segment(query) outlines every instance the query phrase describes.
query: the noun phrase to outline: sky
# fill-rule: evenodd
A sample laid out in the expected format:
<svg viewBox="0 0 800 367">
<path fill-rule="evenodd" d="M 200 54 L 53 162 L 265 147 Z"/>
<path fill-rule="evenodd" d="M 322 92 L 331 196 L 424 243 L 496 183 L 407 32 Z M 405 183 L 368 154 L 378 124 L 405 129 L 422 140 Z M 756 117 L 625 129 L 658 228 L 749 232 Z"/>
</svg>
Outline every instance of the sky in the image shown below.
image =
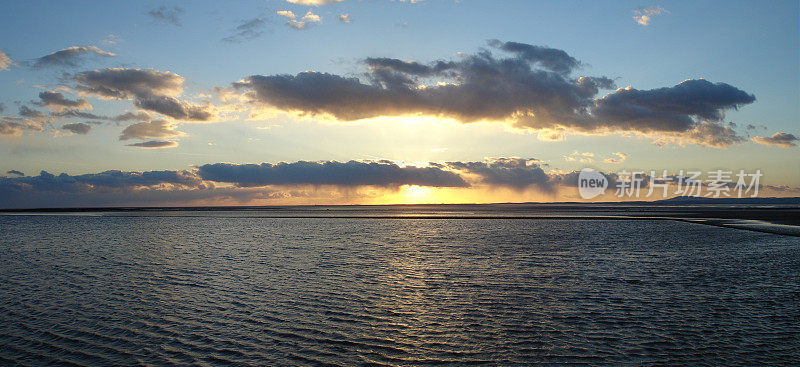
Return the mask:
<svg viewBox="0 0 800 367">
<path fill-rule="evenodd" d="M 227 3 L 212 1 L 121 1 L 1 2 L 0 11 L 0 208 L 115 206 L 461 203 L 579 201 L 579 171 L 592 168 L 608 179 L 609 190 L 592 201 L 653 200 L 679 195 L 686 182 L 698 182 L 707 197 L 720 195 L 707 189 L 721 182 L 730 190 L 721 195 L 737 197 L 734 184 L 743 178 L 763 196 L 800 196 L 800 132 L 799 15 L 796 1 L 615 2 L 432 0 L 264 0 Z M 644 192 L 638 197 L 621 188 L 642 176 Z M 651 182 L 668 184 L 667 195 L 647 196 Z"/>
</svg>

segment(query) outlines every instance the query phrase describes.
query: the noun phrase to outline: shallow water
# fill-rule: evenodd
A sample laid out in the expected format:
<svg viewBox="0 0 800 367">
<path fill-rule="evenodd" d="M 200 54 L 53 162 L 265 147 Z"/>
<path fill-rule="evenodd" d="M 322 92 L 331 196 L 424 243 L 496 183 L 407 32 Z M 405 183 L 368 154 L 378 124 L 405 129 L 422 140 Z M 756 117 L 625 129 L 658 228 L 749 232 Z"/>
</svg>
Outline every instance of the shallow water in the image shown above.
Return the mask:
<svg viewBox="0 0 800 367">
<path fill-rule="evenodd" d="M 179 217 L 47 216 L 0 216 L 0 361 L 37 365 L 59 362 L 89 365 L 108 364 L 371 364 L 396 365 L 572 363 L 621 364 L 797 364 L 800 360 L 800 246 L 796 237 L 791 237 L 672 221 L 454 219 L 252 218 L 216 216 Z"/>
</svg>

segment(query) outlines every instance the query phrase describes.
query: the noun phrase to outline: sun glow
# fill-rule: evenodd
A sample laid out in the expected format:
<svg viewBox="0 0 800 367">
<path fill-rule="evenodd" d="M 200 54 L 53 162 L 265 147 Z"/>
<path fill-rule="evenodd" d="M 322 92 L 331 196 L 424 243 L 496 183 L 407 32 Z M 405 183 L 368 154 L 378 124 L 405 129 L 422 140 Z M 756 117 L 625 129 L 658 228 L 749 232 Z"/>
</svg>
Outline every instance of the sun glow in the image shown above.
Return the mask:
<svg viewBox="0 0 800 367">
<path fill-rule="evenodd" d="M 401 193 L 402 197 L 408 201 L 424 201 L 433 190 L 432 188 L 414 185 L 403 185 L 401 188 Z"/>
</svg>

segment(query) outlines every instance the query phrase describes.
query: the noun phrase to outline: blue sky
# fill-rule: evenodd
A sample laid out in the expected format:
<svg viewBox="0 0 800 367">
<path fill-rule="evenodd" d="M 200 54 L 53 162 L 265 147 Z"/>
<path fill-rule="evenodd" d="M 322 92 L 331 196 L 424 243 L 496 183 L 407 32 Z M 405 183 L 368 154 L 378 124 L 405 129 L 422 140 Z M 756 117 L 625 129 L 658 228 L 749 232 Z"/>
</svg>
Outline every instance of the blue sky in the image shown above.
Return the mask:
<svg viewBox="0 0 800 367">
<path fill-rule="evenodd" d="M 613 2 L 432 0 L 418 1 L 343 1 L 318 6 L 264 0 L 235 2 L 127 1 L 2 2 L 0 8 L 0 51 L 11 60 L 4 69 L 0 63 L 0 113 L 8 124 L 20 124 L 22 106 L 50 115 L 36 127 L 9 127 L 0 138 L 0 169 L 35 176 L 41 171 L 79 175 L 109 171 L 193 170 L 200 165 L 224 162 L 235 164 L 310 161 L 388 160 L 419 164 L 430 162 L 477 162 L 500 157 L 534 158 L 547 173 L 555 174 L 590 167 L 609 172 L 626 170 L 763 170 L 765 184 L 795 188 L 800 185 L 800 166 L 797 161 L 800 114 L 798 8 L 792 1 Z M 369 114 L 365 120 L 312 112 L 327 111 L 301 95 L 251 98 L 259 84 L 236 89 L 231 84 L 253 75 L 268 77 L 313 71 L 344 78 L 356 78 L 366 87 L 372 72 L 363 60 L 380 57 L 420 63 L 463 60 L 488 49 L 497 60 L 510 56 L 488 44 L 491 39 L 562 51 L 581 63 L 567 75 L 571 81 L 581 76 L 608 77 L 616 88 L 632 87 L 646 98 L 660 88 L 672 88 L 689 79 L 722 83 L 756 99 L 713 105 L 725 117 L 709 122 L 729 129 L 725 143 L 713 143 L 694 127 L 676 132 L 640 119 L 633 125 L 614 120 L 621 112 L 601 117 L 600 108 L 590 109 L 588 115 L 610 128 L 605 130 L 553 119 L 516 125 L 481 115 L 480 122 L 467 121 L 455 110 L 435 116 L 417 106 L 395 114 L 401 103 L 389 110 L 367 111 L 371 106 L 351 106 Z M 190 121 L 141 107 L 144 95 L 115 99 L 88 90 L 75 75 L 105 68 L 140 69 L 171 73 L 182 77 L 181 92 L 148 92 L 147 97 L 166 95 L 173 102 L 214 110 L 214 118 Z M 152 134 L 153 124 L 135 137 L 119 140 L 128 126 L 144 121 L 90 121 L 52 116 L 55 107 L 41 104 L 40 92 L 59 92 L 68 100 L 86 99 L 96 115 L 115 116 L 128 112 L 148 114 L 150 121 L 163 120 L 172 135 Z M 89 51 L 58 65 L 35 67 L 37 60 L 60 50 L 91 45 L 115 56 L 105 56 Z M 539 138 L 542 127 L 559 129 L 563 139 L 548 141 Z M 291 28 L 277 11 L 291 11 L 305 28 Z M 148 149 L 128 145 L 153 141 L 169 142 L 168 148 Z M 583 102 L 593 104 L 616 90 L 604 88 Z M 75 133 L 63 125 L 85 123 L 88 134 Z M 634 16 L 652 12 L 646 25 L 635 22 Z M 275 98 L 295 98 L 287 106 L 276 107 Z M 704 116 L 688 114 L 694 124 L 703 124 Z M 607 163 L 616 153 L 625 154 L 621 162 Z M 703 96 L 708 103 L 718 103 L 716 96 Z M 253 117 L 256 110 L 270 113 Z M 438 80 L 425 80 L 430 88 Z M 338 20 L 346 13 L 349 23 Z M 525 106 L 537 101 L 520 101 Z"/>
</svg>

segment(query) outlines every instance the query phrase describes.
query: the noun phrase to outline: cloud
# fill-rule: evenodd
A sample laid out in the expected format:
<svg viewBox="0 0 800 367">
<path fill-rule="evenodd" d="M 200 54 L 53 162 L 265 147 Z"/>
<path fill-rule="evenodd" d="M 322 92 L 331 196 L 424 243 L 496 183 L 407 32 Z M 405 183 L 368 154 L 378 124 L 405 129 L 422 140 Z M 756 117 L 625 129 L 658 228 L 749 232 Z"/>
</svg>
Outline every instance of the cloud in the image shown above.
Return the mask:
<svg viewBox="0 0 800 367">
<path fill-rule="evenodd" d="M 800 141 L 800 139 L 793 134 L 781 132 L 778 132 L 769 137 L 756 136 L 750 139 L 756 143 L 770 146 L 774 146 L 786 148 L 796 147 Z"/>
<path fill-rule="evenodd" d="M 571 162 L 590 163 L 594 161 L 594 153 L 588 152 L 580 152 L 576 150 L 569 155 L 564 157 L 565 161 Z"/>
<path fill-rule="evenodd" d="M 479 161 L 432 163 L 422 166 L 405 166 L 389 161 L 309 162 L 246 164 L 214 163 L 202 165 L 193 170 L 129 172 L 115 170 L 78 175 L 54 175 L 44 171 L 37 176 L 24 176 L 22 172 L 10 173 L 20 177 L 0 177 L 0 208 L 28 207 L 115 206 L 143 206 L 152 203 L 171 203 L 168 205 L 189 205 L 200 202 L 204 205 L 219 205 L 223 201 L 234 205 L 269 200 L 297 203 L 296 198 L 307 198 L 304 203 L 339 203 L 368 202 L 375 197 L 395 198 L 403 185 L 416 185 L 442 189 L 444 193 L 456 191 L 471 195 L 515 201 L 526 201 L 544 194 L 554 199 L 574 199 L 577 194 L 579 171 L 544 171 L 545 165 L 539 160 L 528 158 L 502 157 Z M 600 172 L 610 181 L 606 199 L 615 200 L 614 189 L 623 188 L 621 182 L 629 180 L 630 172 Z M 167 141 L 154 141 L 130 145 L 137 147 L 166 147 L 178 145 Z M 761 189 L 789 193 L 800 193 L 800 188 L 761 185 Z M 643 188 L 648 188 L 651 177 L 647 174 L 637 174 Z M 679 177 L 665 174 L 666 180 L 656 180 L 674 185 Z"/>
<path fill-rule="evenodd" d="M 117 56 L 113 53 L 104 51 L 94 46 L 72 46 L 39 58 L 33 63 L 33 69 L 39 69 L 49 67 L 58 67 L 62 66 L 71 67 L 76 67 L 83 61 L 84 56 L 92 54 L 105 57 L 110 57 Z"/>
<path fill-rule="evenodd" d="M 366 162 L 350 161 L 345 163 L 333 161 L 315 162 L 300 161 L 292 163 L 232 164 L 227 163 L 207 164 L 198 167 L 198 175 L 205 180 L 230 183 L 240 187 L 252 187 L 272 185 L 315 185 L 396 187 L 403 185 L 413 185 L 439 187 L 465 187 L 469 185 L 457 174 L 435 167 L 419 167 L 409 166 L 401 167 L 394 163 L 385 161 L 375 162 Z"/>
<path fill-rule="evenodd" d="M 240 42 L 257 38 L 263 34 L 263 28 L 267 25 L 267 21 L 265 18 L 257 17 L 242 22 L 234 29 L 235 33 L 222 39 L 223 42 L 234 43 Z"/>
<path fill-rule="evenodd" d="M 184 12 L 184 9 L 179 7 L 173 7 L 161 6 L 146 12 L 152 18 L 154 23 L 172 24 L 176 26 L 181 26 L 181 19 L 180 19 Z"/>
<path fill-rule="evenodd" d="M 288 26 L 297 30 L 306 29 L 310 24 L 314 23 L 321 22 L 321 17 L 310 10 L 300 19 L 291 19 L 285 23 Z"/>
<path fill-rule="evenodd" d="M 60 112 L 68 109 L 77 110 L 91 110 L 92 108 L 91 104 L 86 99 L 70 100 L 65 98 L 63 94 L 55 91 L 46 91 L 39 93 L 40 102 L 35 102 L 36 105 L 47 108 L 54 112 Z"/>
<path fill-rule="evenodd" d="M 516 54 L 522 59 L 527 61 L 532 65 L 538 65 L 545 69 L 565 74 L 569 73 L 580 66 L 580 62 L 562 50 L 547 47 L 531 45 L 517 42 L 502 42 L 498 40 L 490 40 L 490 45 L 504 51 Z M 611 85 L 610 81 L 606 81 L 609 87 Z"/>
<path fill-rule="evenodd" d="M 64 118 L 77 118 L 93 120 L 105 120 L 109 119 L 109 117 L 81 111 L 65 109 L 57 112 L 51 112 L 52 116 Z"/>
<path fill-rule="evenodd" d="M 151 96 L 146 98 L 138 98 L 134 100 L 134 105 L 142 109 L 159 113 L 173 118 L 178 120 L 195 121 L 209 121 L 216 117 L 216 113 L 213 111 L 213 107 L 209 102 L 201 105 L 188 103 L 169 96 Z"/>
<path fill-rule="evenodd" d="M 199 105 L 179 100 L 175 97 L 182 93 L 184 78 L 177 74 L 167 71 L 136 69 L 107 68 L 79 73 L 74 78 L 76 85 L 75 90 L 102 98 L 125 99 L 133 99 L 134 105 L 142 109 L 158 113 L 178 120 L 195 121 L 210 121 L 216 117 L 216 113 L 209 103 Z"/>
<path fill-rule="evenodd" d="M 121 39 L 118 35 L 112 34 L 108 34 L 105 39 L 102 40 L 101 43 L 107 45 L 113 45 L 118 43 Z"/>
<path fill-rule="evenodd" d="M 99 189 L 125 189 L 168 184 L 180 187 L 206 187 L 200 179 L 193 173 L 189 171 L 160 171 L 128 172 L 116 170 L 111 170 L 100 173 L 76 175 L 61 174 L 57 176 L 42 170 L 39 176 L 28 176 L 13 178 L 0 178 L 0 190 L 4 191 L 17 189 L 18 190 L 31 189 L 39 191 L 68 192 L 81 192 Z"/>
<path fill-rule="evenodd" d="M 614 164 L 618 164 L 623 162 L 627 159 L 628 155 L 626 153 L 618 152 L 617 153 L 613 153 L 614 157 L 611 157 L 604 159 L 604 162 Z"/>
<path fill-rule="evenodd" d="M 25 105 L 20 105 L 18 110 L 18 114 L 23 117 L 31 118 L 39 122 L 46 122 L 47 118 L 45 114 L 40 111 L 32 109 Z"/>
<path fill-rule="evenodd" d="M 43 127 L 41 123 L 29 118 L 17 117 L 12 117 L 2 116 L 0 119 L 0 136 L 19 136 L 26 131 L 43 131 Z"/>
<path fill-rule="evenodd" d="M 282 11 L 278 11 L 276 12 L 277 14 L 290 19 L 295 19 L 296 17 L 296 16 L 292 11 L 284 10 Z"/>
<path fill-rule="evenodd" d="M 648 26 L 651 22 L 653 16 L 662 14 L 669 13 L 667 10 L 660 6 L 652 6 L 650 7 L 641 7 L 633 10 L 633 18 L 635 22 L 643 26 Z"/>
<path fill-rule="evenodd" d="M 666 87 L 649 90 L 638 90 L 632 87 L 622 88 L 597 100 L 592 112 L 601 125 L 612 125 L 630 128 L 635 126 L 644 131 L 654 130 L 659 131 L 686 131 L 695 126 L 697 119 L 708 121 L 719 121 L 723 119 L 725 110 L 738 108 L 756 101 L 754 96 L 725 83 L 713 83 L 703 79 L 685 80 L 674 87 Z"/>
<path fill-rule="evenodd" d="M 287 2 L 300 5 L 313 6 L 320 6 L 341 2 L 344 0 L 286 0 Z"/>
<path fill-rule="evenodd" d="M 20 171 L 16 170 L 8 170 L 6 173 L 8 174 L 20 176 L 24 176 L 24 173 Z"/>
<path fill-rule="evenodd" d="M 74 110 L 67 109 L 55 112 L 51 112 L 51 116 L 63 118 L 76 118 L 92 120 L 103 120 L 116 122 L 135 121 L 150 121 L 150 116 L 146 113 L 141 111 L 134 113 L 129 111 L 119 115 L 113 116 L 107 116 Z"/>
<path fill-rule="evenodd" d="M 351 21 L 350 15 L 346 13 L 345 14 L 341 14 L 338 16 L 338 20 L 341 22 L 346 23 L 350 23 Z"/>
<path fill-rule="evenodd" d="M 169 148 L 178 146 L 178 143 L 173 141 L 164 141 L 153 140 L 137 143 L 128 144 L 126 146 L 152 149 Z"/>
<path fill-rule="evenodd" d="M 8 56 L 4 52 L 0 50 L 0 70 L 8 70 L 10 66 L 16 65 L 15 64 L 12 59 Z"/>
<path fill-rule="evenodd" d="M 366 83 L 357 78 L 313 71 L 308 71 L 292 75 L 252 75 L 233 84 L 254 107 L 278 110 L 300 115 L 328 117 L 341 121 L 350 121 L 387 116 L 428 116 L 451 119 L 463 123 L 483 121 L 506 123 L 516 128 L 590 134 L 631 133 L 683 143 L 687 142 L 718 147 L 742 141 L 731 128 L 716 123 L 724 118 L 726 110 L 735 109 L 755 101 L 754 96 L 725 83 L 713 83 L 704 79 L 686 80 L 674 86 L 645 90 L 621 88 L 599 98 L 600 91 L 614 88 L 614 82 L 609 77 L 573 76 L 582 63 L 560 50 L 511 42 L 489 41 L 494 50 L 485 49 L 471 55 L 463 54 L 459 60 L 424 63 L 387 58 L 367 58 L 364 62 L 367 67 Z M 502 52 L 499 57 L 492 50 Z"/>
<path fill-rule="evenodd" d="M 65 130 L 72 132 L 72 133 L 84 135 L 89 133 L 92 128 L 92 126 L 88 124 L 84 123 L 67 123 L 62 126 L 62 129 Z"/>
<path fill-rule="evenodd" d="M 150 117 L 147 113 L 143 112 L 138 112 L 134 113 L 129 111 L 124 113 L 110 118 L 111 120 L 119 122 L 128 121 L 150 121 Z"/>
<path fill-rule="evenodd" d="M 119 137 L 119 140 L 139 139 L 158 138 L 166 138 L 184 135 L 183 133 L 175 130 L 173 125 L 166 121 L 162 120 L 155 120 L 144 122 L 136 123 L 129 126 L 124 129 Z"/>
<path fill-rule="evenodd" d="M 541 167 L 540 161 L 533 159 L 513 158 L 491 158 L 486 161 L 478 162 L 448 162 L 444 165 L 449 168 L 470 175 L 475 175 L 480 183 L 492 186 L 501 186 L 521 190 L 529 187 L 534 186 L 544 191 L 550 191 L 552 187 L 550 182 L 550 178 Z"/>
<path fill-rule="evenodd" d="M 698 122 L 690 129 L 680 134 L 668 134 L 661 138 L 657 139 L 654 143 L 658 145 L 662 142 L 676 142 L 680 144 L 690 143 L 717 148 L 725 148 L 731 145 L 740 143 L 746 140 L 742 137 L 737 135 L 735 131 L 730 127 L 715 122 L 705 121 Z"/>
<path fill-rule="evenodd" d="M 310 10 L 300 19 L 307 21 L 308 22 L 321 22 L 322 19 L 321 18 L 319 15 L 315 14 Z"/>
<path fill-rule="evenodd" d="M 77 90 L 102 98 L 115 99 L 145 98 L 156 95 L 176 96 L 182 94 L 184 78 L 177 74 L 167 71 L 162 71 L 147 69 L 106 68 L 78 73 L 74 78 Z"/>
<path fill-rule="evenodd" d="M 552 130 L 548 129 L 544 129 L 539 131 L 537 135 L 537 139 L 541 141 L 553 142 L 558 141 L 564 141 L 566 138 L 564 129 L 554 129 Z"/>
</svg>

